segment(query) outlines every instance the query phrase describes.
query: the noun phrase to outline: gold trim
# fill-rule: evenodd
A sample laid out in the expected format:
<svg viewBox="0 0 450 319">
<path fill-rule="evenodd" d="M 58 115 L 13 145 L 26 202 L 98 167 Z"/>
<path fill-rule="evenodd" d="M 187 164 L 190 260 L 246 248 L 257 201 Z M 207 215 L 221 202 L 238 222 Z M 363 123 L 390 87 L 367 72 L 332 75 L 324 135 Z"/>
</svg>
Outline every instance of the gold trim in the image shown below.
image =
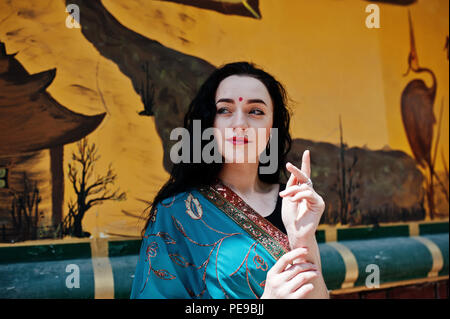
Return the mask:
<svg viewBox="0 0 450 319">
<path fill-rule="evenodd" d="M 330 295 L 337 295 L 357 292 L 372 291 L 380 291 L 385 289 L 403 286 L 407 286 L 416 284 L 420 284 L 428 282 L 435 282 L 443 280 L 448 280 L 450 276 L 442 276 L 431 278 L 409 279 L 410 280 L 399 281 L 387 283 L 380 284 L 379 288 L 370 288 L 366 286 L 361 286 L 343 289 L 330 290 Z"/>
<path fill-rule="evenodd" d="M 423 225 L 438 224 L 442 223 L 449 222 L 448 218 L 440 220 L 425 220 L 406 222 L 386 222 L 377 224 L 381 227 L 396 226 L 404 226 L 409 225 L 413 223 L 417 223 L 419 225 Z M 362 228 L 373 227 L 373 225 L 353 225 L 345 224 L 347 225 L 338 224 L 334 225 L 324 224 L 320 224 L 317 229 L 326 231 L 328 229 L 340 230 L 343 229 L 355 229 Z"/>
<path fill-rule="evenodd" d="M 94 273 L 95 291 L 95 299 L 114 299 L 114 280 L 113 276 L 112 267 L 108 255 L 108 240 L 103 238 L 93 238 L 91 242 L 91 250 L 93 269 Z"/>
<path fill-rule="evenodd" d="M 411 237 L 415 236 L 419 236 L 420 235 L 419 228 L 419 224 L 418 222 L 414 222 L 409 224 L 409 236 Z"/>
<path fill-rule="evenodd" d="M 276 260 L 286 253 L 289 249 L 287 236 L 256 212 L 238 195 L 224 184 L 220 182 L 220 184 L 212 185 L 206 188 L 199 188 L 198 191 L 204 198 L 213 204 L 216 208 L 222 212 L 243 230 L 253 239 L 257 242 Z"/>
<path fill-rule="evenodd" d="M 89 243 L 89 244 L 96 238 L 74 238 L 69 237 L 62 239 L 43 239 L 26 241 L 14 243 L 0 243 L 0 248 L 9 247 L 29 246 L 52 245 L 72 244 Z M 110 241 L 119 241 L 138 240 L 142 240 L 142 237 L 136 236 L 129 237 L 113 236 L 108 237 L 103 239 Z"/>
<path fill-rule="evenodd" d="M 357 261 L 354 255 L 349 248 L 337 242 L 331 242 L 326 244 L 331 246 L 337 250 L 340 254 L 343 259 L 345 265 L 346 271 L 345 277 L 344 281 L 341 286 L 341 289 L 352 288 L 357 279 L 359 274 L 358 265 Z"/>
<path fill-rule="evenodd" d="M 68 237 L 61 239 L 41 239 L 12 243 L 0 243 L 0 248 L 7 247 L 30 246 L 43 245 L 47 245 L 81 243 L 89 243 L 94 239 L 90 238 L 75 238 Z M 366 228 L 374 225 L 359 225 L 355 226 L 345 225 L 330 225 L 320 224 L 317 229 L 325 231 L 325 233 L 330 232 L 330 239 L 334 238 L 331 232 L 336 232 L 341 229 L 349 229 Z M 424 220 L 417 222 L 406 222 L 384 223 L 379 223 L 379 226 L 401 226 L 406 225 L 410 226 L 410 235 L 412 238 L 411 227 L 416 227 L 409 225 L 417 223 L 417 226 L 428 224 L 437 224 L 447 222 L 449 222 L 449 219 L 444 219 L 442 220 L 434 220 L 432 221 L 428 220 Z M 109 241 L 137 240 L 142 240 L 142 237 L 138 236 L 125 237 L 114 235 L 105 238 Z"/>
<path fill-rule="evenodd" d="M 73 238 L 67 237 L 69 238 L 61 239 L 43 239 L 26 241 L 14 243 L 4 243 L 0 244 L 0 248 L 9 247 L 29 246 L 50 245 L 66 244 L 81 243 L 90 243 L 91 239 L 87 238 Z"/>
<path fill-rule="evenodd" d="M 335 228 L 326 228 L 324 229 L 325 235 L 325 241 L 326 243 L 331 242 L 336 242 L 337 240 L 337 229 Z"/>
<path fill-rule="evenodd" d="M 433 263 L 432 267 L 428 274 L 428 277 L 437 277 L 439 272 L 441 271 L 444 265 L 444 262 L 442 253 L 439 247 L 432 241 L 427 238 L 418 236 L 414 236 L 410 238 L 415 239 L 425 245 L 431 254 L 432 255 Z"/>
</svg>

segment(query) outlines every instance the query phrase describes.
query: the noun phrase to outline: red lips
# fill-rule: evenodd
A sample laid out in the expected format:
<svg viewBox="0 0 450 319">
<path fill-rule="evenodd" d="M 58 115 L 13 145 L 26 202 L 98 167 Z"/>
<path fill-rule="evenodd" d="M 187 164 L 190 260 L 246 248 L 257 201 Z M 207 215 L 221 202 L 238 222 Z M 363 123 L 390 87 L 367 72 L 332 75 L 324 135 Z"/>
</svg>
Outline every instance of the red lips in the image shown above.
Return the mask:
<svg viewBox="0 0 450 319">
<path fill-rule="evenodd" d="M 232 138 L 227 139 L 227 141 L 231 142 L 236 145 L 237 144 L 245 144 L 249 143 L 247 137 L 237 137 L 235 136 Z"/>
</svg>

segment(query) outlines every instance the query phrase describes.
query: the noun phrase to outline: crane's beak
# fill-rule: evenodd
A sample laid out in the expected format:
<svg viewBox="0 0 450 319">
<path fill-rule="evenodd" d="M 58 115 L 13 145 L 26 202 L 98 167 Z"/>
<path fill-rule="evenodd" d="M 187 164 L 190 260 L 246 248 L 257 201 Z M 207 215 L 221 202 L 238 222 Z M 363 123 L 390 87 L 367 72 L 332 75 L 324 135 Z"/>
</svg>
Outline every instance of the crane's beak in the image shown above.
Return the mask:
<svg viewBox="0 0 450 319">
<path fill-rule="evenodd" d="M 416 48 L 414 34 L 412 20 L 411 15 L 409 9 L 408 12 L 409 25 L 410 35 L 410 52 L 408 58 L 408 68 L 407 72 L 402 76 L 404 76 L 408 75 L 410 70 L 415 71 L 416 71 L 420 68 L 419 65 L 418 56 Z"/>
</svg>

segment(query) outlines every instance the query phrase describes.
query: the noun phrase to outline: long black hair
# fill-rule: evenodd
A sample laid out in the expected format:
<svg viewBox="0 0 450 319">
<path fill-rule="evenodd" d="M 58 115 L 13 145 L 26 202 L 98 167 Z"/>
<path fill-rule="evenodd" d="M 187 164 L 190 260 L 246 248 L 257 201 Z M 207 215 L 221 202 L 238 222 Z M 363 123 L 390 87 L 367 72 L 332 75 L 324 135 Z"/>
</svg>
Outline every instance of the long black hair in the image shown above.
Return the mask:
<svg viewBox="0 0 450 319">
<path fill-rule="evenodd" d="M 197 94 L 191 103 L 184 119 L 184 127 L 189 131 L 189 139 L 191 154 L 193 149 L 193 120 L 200 120 L 202 135 L 205 129 L 213 127 L 216 114 L 215 98 L 217 89 L 222 80 L 232 75 L 249 76 L 259 80 L 265 85 L 271 97 L 274 109 L 273 118 L 273 128 L 278 128 L 278 166 L 274 174 L 260 174 L 258 169 L 258 175 L 261 181 L 272 184 L 280 183 L 281 171 L 287 178 L 285 169 L 286 157 L 291 148 L 292 141 L 289 130 L 290 122 L 290 111 L 287 104 L 288 99 L 287 94 L 282 84 L 271 75 L 249 62 L 237 62 L 224 65 L 214 71 L 201 86 Z M 146 210 L 150 209 L 145 226 L 141 233 L 144 234 L 155 211 L 156 205 L 164 199 L 193 188 L 210 185 L 216 178 L 222 167 L 224 160 L 220 163 L 204 163 L 202 158 L 200 163 L 196 163 L 191 159 L 189 163 L 182 162 L 173 164 L 169 179 L 161 188 L 150 205 Z M 201 140 L 202 150 L 210 141 Z M 266 149 L 267 154 L 271 151 Z"/>
</svg>

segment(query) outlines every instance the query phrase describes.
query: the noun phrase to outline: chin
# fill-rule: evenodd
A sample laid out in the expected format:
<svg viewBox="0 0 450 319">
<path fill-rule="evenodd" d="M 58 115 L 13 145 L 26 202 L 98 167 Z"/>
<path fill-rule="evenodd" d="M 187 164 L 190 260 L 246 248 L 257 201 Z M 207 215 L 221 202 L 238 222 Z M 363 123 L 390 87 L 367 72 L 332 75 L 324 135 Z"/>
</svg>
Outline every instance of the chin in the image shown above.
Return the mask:
<svg viewBox="0 0 450 319">
<path fill-rule="evenodd" d="M 247 158 L 243 155 L 241 156 L 225 156 L 224 159 L 225 163 L 234 163 L 238 164 L 247 163 L 258 163 L 258 158 Z"/>
</svg>

